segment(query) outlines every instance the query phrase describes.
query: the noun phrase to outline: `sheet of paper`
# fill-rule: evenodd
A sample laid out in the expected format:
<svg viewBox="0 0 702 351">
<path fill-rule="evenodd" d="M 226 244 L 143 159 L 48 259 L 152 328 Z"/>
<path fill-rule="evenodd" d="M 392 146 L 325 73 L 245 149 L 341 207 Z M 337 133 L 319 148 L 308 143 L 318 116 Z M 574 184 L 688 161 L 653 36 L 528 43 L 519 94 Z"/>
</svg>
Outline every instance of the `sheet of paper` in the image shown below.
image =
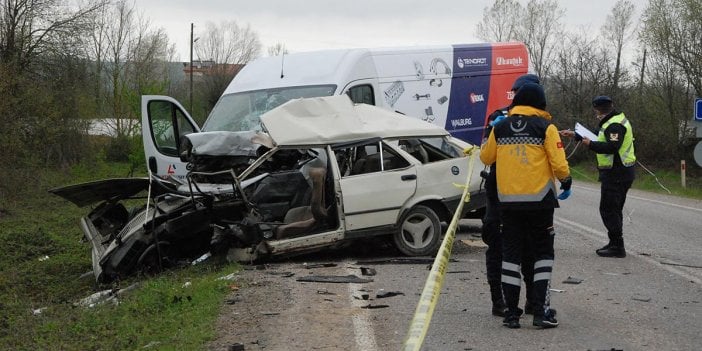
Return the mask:
<svg viewBox="0 0 702 351">
<path fill-rule="evenodd" d="M 574 132 L 584 138 L 587 138 L 591 140 L 597 140 L 597 135 L 596 135 L 584 126 L 579 123 L 576 122 L 575 128 Z"/>
</svg>

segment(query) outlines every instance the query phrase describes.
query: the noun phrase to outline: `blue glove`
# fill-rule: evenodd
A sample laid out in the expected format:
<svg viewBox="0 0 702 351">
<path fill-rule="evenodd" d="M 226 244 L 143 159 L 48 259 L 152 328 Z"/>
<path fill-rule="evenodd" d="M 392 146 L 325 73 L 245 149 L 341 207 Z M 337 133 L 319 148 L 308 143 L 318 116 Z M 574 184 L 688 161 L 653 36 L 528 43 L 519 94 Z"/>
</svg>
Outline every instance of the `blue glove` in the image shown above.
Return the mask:
<svg viewBox="0 0 702 351">
<path fill-rule="evenodd" d="M 494 120 L 489 123 L 490 126 L 494 126 L 506 118 L 506 116 L 502 115 L 499 116 L 494 119 Z"/>
<path fill-rule="evenodd" d="M 560 194 L 559 194 L 557 198 L 560 200 L 566 200 L 571 194 L 571 190 L 569 189 L 570 190 L 565 190 Z"/>
</svg>

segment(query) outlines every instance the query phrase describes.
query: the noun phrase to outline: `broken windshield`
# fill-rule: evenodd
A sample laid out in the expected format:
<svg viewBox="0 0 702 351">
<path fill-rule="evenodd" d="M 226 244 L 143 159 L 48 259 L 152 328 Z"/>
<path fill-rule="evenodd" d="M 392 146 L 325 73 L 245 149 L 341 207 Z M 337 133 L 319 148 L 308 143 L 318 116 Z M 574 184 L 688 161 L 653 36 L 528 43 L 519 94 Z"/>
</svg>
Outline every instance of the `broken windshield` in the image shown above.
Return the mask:
<svg viewBox="0 0 702 351">
<path fill-rule="evenodd" d="M 261 131 L 260 115 L 292 99 L 327 96 L 332 96 L 336 88 L 336 85 L 320 85 L 318 86 L 311 86 L 289 87 L 252 91 L 229 94 L 222 97 L 213 109 L 203 127 L 203 131 Z"/>
</svg>

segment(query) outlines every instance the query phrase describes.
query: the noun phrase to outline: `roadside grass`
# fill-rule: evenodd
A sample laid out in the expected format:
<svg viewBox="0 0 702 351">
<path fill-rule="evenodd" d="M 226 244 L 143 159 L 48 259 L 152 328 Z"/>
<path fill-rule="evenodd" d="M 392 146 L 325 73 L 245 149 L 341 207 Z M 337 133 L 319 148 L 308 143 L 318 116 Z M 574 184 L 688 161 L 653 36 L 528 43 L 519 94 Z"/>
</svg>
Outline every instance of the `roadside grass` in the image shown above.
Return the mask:
<svg viewBox="0 0 702 351">
<path fill-rule="evenodd" d="M 214 337 L 214 324 L 224 297 L 230 290 L 231 281 L 215 279 L 239 270 L 239 266 L 212 259 L 201 264 L 168 271 L 154 277 L 136 277 L 109 285 L 97 285 L 91 272 L 90 247 L 83 241 L 77 220 L 89 212 L 89 208 L 80 208 L 46 191 L 51 188 L 112 177 L 126 177 L 130 171 L 129 165 L 99 162 L 77 166 L 67 171 L 46 171 L 40 177 L 40 186 L 25 191 L 22 197 L 9 204 L 3 204 L 4 211 L 0 217 L 0 287 L 0 350 L 113 350 L 140 349 L 148 345 L 152 349 L 204 349 L 207 342 Z M 118 305 L 108 303 L 89 308 L 75 306 L 76 302 L 98 291 L 125 288 L 135 283 L 136 288 L 120 295 Z"/>
<path fill-rule="evenodd" d="M 696 199 L 702 199 L 702 178 L 697 170 L 689 173 L 686 179 L 686 187 L 682 188 L 681 177 L 679 172 L 662 169 L 645 169 L 637 164 L 637 172 L 635 181 L 631 188 L 657 193 L 672 195 Z M 582 163 L 575 165 L 571 165 L 571 171 L 572 175 L 575 180 L 598 183 L 598 172 L 595 166 L 587 163 Z M 653 175 L 648 172 L 651 171 Z"/>
</svg>

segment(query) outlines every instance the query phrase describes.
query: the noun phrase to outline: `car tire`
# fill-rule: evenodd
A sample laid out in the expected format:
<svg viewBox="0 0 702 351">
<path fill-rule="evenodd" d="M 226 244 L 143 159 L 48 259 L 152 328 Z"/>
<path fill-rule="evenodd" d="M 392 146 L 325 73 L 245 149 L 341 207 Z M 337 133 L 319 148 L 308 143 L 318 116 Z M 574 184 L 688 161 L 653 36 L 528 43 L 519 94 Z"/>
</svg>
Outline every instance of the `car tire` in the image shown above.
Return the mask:
<svg viewBox="0 0 702 351">
<path fill-rule="evenodd" d="M 399 223 L 399 226 L 393 237 L 394 242 L 397 248 L 404 254 L 408 256 L 424 256 L 436 254 L 440 245 L 441 229 L 440 220 L 437 214 L 429 207 L 419 205 L 412 208 L 404 214 Z"/>
</svg>

